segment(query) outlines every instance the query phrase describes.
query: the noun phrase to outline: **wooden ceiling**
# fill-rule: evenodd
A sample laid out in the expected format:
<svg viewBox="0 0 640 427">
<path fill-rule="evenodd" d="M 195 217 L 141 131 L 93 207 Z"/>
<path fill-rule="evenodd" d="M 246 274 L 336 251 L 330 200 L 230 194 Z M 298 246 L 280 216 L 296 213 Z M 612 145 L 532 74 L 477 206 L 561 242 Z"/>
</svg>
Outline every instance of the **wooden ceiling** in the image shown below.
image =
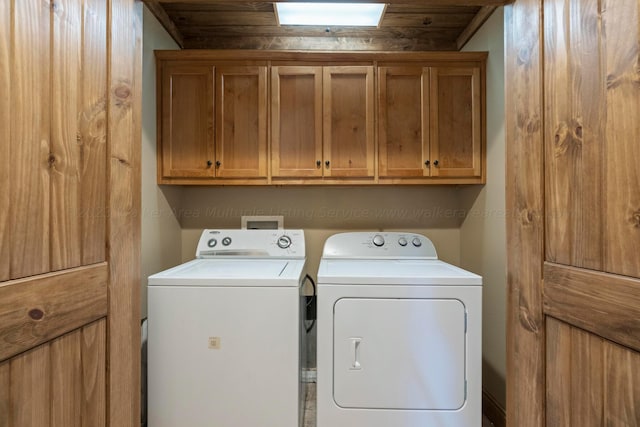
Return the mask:
<svg viewBox="0 0 640 427">
<path fill-rule="evenodd" d="M 367 1 L 388 3 L 380 27 L 311 27 L 279 26 L 275 15 L 273 1 L 161 0 L 142 0 L 182 48 L 193 49 L 260 49 L 283 50 L 342 50 L 375 51 L 415 51 L 460 50 L 497 7 L 511 1 L 491 0 L 370 0 Z"/>
</svg>

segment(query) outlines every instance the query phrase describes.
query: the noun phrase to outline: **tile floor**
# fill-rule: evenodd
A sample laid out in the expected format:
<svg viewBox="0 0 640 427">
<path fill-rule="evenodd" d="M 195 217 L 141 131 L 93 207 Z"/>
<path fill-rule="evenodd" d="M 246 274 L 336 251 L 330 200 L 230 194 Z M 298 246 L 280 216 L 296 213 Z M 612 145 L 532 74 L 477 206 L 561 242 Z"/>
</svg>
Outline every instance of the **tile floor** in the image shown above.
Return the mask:
<svg viewBox="0 0 640 427">
<path fill-rule="evenodd" d="M 305 405 L 304 427 L 316 427 L 316 383 L 307 383 L 307 395 Z M 493 425 L 487 418 L 483 416 L 483 420 L 482 427 L 493 427 Z"/>
</svg>

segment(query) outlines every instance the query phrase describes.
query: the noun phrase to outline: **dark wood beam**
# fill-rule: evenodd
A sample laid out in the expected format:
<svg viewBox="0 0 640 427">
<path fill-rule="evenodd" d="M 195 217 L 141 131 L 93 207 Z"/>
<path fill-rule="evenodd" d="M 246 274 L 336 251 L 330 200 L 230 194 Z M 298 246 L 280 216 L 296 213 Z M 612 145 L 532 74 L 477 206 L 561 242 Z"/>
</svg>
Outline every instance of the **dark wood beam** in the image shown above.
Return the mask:
<svg viewBox="0 0 640 427">
<path fill-rule="evenodd" d="M 143 2 L 152 14 L 157 18 L 160 23 L 174 40 L 181 48 L 184 48 L 184 41 L 182 35 L 175 24 L 168 15 L 160 3 L 162 2 L 158 0 L 143 0 Z"/>
<path fill-rule="evenodd" d="M 482 25 L 484 24 L 497 8 L 497 6 L 483 6 L 480 10 L 471 21 L 465 29 L 460 35 L 457 39 L 457 47 L 460 51 L 464 46 L 473 36 Z"/>
</svg>

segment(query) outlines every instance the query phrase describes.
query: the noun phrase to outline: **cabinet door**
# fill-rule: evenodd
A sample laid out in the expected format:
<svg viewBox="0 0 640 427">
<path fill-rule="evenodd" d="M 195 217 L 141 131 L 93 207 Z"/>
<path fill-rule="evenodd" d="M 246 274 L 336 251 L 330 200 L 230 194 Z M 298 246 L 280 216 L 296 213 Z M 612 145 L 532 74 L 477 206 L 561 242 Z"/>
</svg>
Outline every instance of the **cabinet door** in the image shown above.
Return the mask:
<svg viewBox="0 0 640 427">
<path fill-rule="evenodd" d="M 322 67 L 302 66 L 273 66 L 272 74 L 272 177 L 322 177 Z"/>
<path fill-rule="evenodd" d="M 375 157 L 374 144 L 374 75 L 373 66 L 335 66 L 324 68 L 323 79 L 323 128 L 324 176 L 343 177 L 373 177 Z"/>
<path fill-rule="evenodd" d="M 429 69 L 420 67 L 379 67 L 379 74 L 379 177 L 420 177 L 429 175 Z"/>
<path fill-rule="evenodd" d="M 482 173 L 481 167 L 482 141 L 480 68 L 431 68 L 431 75 L 431 164 L 431 176 L 448 177 L 481 177 Z"/>
<path fill-rule="evenodd" d="M 266 66 L 239 66 L 235 67 L 216 67 L 216 112 L 216 177 L 229 178 L 258 178 L 267 176 L 267 91 L 266 80 L 267 70 Z"/>
<path fill-rule="evenodd" d="M 214 173 L 213 163 L 214 159 L 213 128 L 213 101 L 214 97 L 213 76 L 214 68 L 210 66 L 199 66 L 175 64 L 166 66 L 163 70 L 161 94 L 162 98 L 162 131 L 160 144 L 162 153 L 161 174 L 163 178 L 186 177 L 194 178 L 203 177 L 213 177 Z"/>
</svg>

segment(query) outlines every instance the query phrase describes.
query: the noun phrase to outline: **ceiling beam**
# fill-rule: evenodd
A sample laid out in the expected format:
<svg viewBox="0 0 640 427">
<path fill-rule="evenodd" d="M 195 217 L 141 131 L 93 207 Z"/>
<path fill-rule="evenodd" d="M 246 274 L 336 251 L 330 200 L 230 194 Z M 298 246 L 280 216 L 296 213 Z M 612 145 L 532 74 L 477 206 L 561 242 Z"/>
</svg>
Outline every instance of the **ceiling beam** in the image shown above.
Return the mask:
<svg viewBox="0 0 640 427">
<path fill-rule="evenodd" d="M 464 46 L 473 36 L 477 31 L 486 21 L 492 14 L 497 8 L 497 6 L 483 6 L 468 25 L 459 36 L 456 43 L 457 45 L 457 49 L 461 50 Z"/>
<path fill-rule="evenodd" d="M 341 0 L 341 2 L 364 3 L 385 3 L 391 5 L 397 4 L 402 5 L 438 6 L 500 6 L 512 3 L 515 0 Z M 180 3 L 203 4 L 208 4 L 223 3 L 226 1 L 212 0 L 152 0 L 161 3 Z M 325 2 L 328 0 L 277 0 L 283 2 Z M 275 0 L 252 0 L 252 3 L 273 3 Z M 151 0 L 144 0 L 145 3 Z"/>
<path fill-rule="evenodd" d="M 143 0 L 143 2 L 149 10 L 156 18 L 174 40 L 180 47 L 180 48 L 184 48 L 184 41 L 182 36 L 180 32 L 172 20 L 161 5 L 159 0 Z"/>
</svg>

